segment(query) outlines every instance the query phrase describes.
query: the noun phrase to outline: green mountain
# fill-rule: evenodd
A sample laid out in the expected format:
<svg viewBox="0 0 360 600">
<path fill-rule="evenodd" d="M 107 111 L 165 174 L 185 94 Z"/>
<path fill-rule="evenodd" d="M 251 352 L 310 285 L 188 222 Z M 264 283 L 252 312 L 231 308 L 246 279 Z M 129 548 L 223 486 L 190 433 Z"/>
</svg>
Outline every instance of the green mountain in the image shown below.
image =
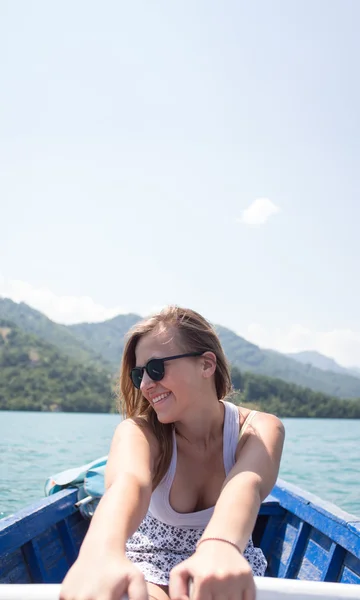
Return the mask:
<svg viewBox="0 0 360 600">
<path fill-rule="evenodd" d="M 360 377 L 360 368 L 356 367 L 350 367 L 352 368 L 348 369 L 352 374 L 358 377 Z"/>
<path fill-rule="evenodd" d="M 355 376 L 327 371 L 314 367 L 310 364 L 303 364 L 276 351 L 261 349 L 257 346 L 248 342 L 230 330 L 217 325 L 217 330 L 228 359 L 235 366 L 242 370 L 280 379 L 304 387 L 340 398 L 360 398 L 360 379 Z"/>
<path fill-rule="evenodd" d="M 261 349 L 228 329 L 221 326 L 215 326 L 226 354 L 231 364 L 242 370 L 276 378 L 334 396 L 342 398 L 360 398 L 360 379 L 352 375 L 325 371 L 307 364 L 303 364 L 293 359 L 274 351 Z M 135 314 L 121 315 L 102 323 L 89 323 L 70 326 L 70 330 L 83 342 L 89 344 L 97 353 L 102 355 L 117 370 L 121 360 L 125 332 L 142 317 Z"/>
<path fill-rule="evenodd" d="M 69 356 L 80 362 L 89 362 L 93 364 L 102 364 L 105 368 L 110 369 L 103 357 L 95 352 L 91 345 L 87 346 L 84 342 L 73 334 L 70 328 L 64 325 L 58 324 L 52 321 L 40 312 L 30 307 L 24 303 L 16 303 L 9 299 L 5 298 L 0 298 L 0 319 L 4 319 L 10 321 L 27 333 L 33 334 L 55 346 L 64 354 Z"/>
<path fill-rule="evenodd" d="M 233 401 L 238 404 L 274 414 L 282 418 L 287 417 L 304 418 L 360 418 L 360 400 L 343 400 L 318 392 L 276 379 L 254 374 L 249 372 L 242 374 L 234 367 L 232 371 L 232 380 L 235 387 L 240 383 L 241 392 L 237 392 L 233 397 Z"/>
<path fill-rule="evenodd" d="M 97 367 L 88 362 L 83 364 L 60 352 L 58 348 L 32 334 L 28 334 L 8 320 L 0 319 L 0 410 L 35 410 L 79 412 L 109 412 L 114 410 L 115 400 L 114 387 L 117 381 L 101 365 Z M 240 370 L 233 365 L 232 370 L 232 379 L 235 389 L 239 390 L 232 397 L 233 402 L 238 403 L 276 414 L 281 417 L 311 417 L 360 418 L 360 400 L 344 400 L 276 379 Z M 223 343 L 228 345 L 228 355 L 232 355 L 238 363 L 246 359 L 245 364 L 257 368 L 267 368 L 267 362 L 280 357 L 275 353 L 269 352 L 268 356 L 256 346 L 247 342 L 224 328 L 219 328 Z M 131 322 L 138 318 L 131 314 L 128 321 L 117 316 L 117 341 L 122 340 L 124 331 Z M 99 332 L 110 334 L 106 327 L 98 327 L 97 332 L 99 339 L 104 342 Z M 89 325 L 85 324 L 84 329 L 89 336 Z M 114 346 L 113 350 L 119 351 L 119 347 Z"/>
<path fill-rule="evenodd" d="M 0 319 L 0 410 L 54 410 L 92 412 L 109 412 L 114 404 L 114 398 L 111 375 L 102 369 L 96 369 L 90 364 L 84 365 L 61 353 L 56 347 L 33 335 L 27 334 L 9 320 Z"/>
<path fill-rule="evenodd" d="M 55 345 L 62 353 L 74 358 L 78 361 L 108 368 L 113 374 L 118 372 L 122 354 L 125 334 L 141 317 L 135 314 L 121 315 L 101 323 L 85 323 L 68 326 L 55 324 L 39 312 L 22 303 L 18 305 L 10 300 L 0 300 L 0 317 L 10 319 L 28 333 L 34 333 L 40 338 Z M 229 361 L 244 372 L 248 371 L 257 374 L 276 378 L 339 398 L 360 398 L 360 378 L 355 375 L 325 371 L 310 364 L 303 364 L 292 358 L 274 351 L 261 349 L 223 326 L 215 326 Z"/>
<path fill-rule="evenodd" d="M 114 369 L 119 369 L 124 345 L 124 337 L 131 327 L 141 319 L 140 315 L 130 314 L 125 315 L 119 315 L 109 320 L 99 323 L 84 323 L 68 326 L 69 331 L 82 343 L 86 346 L 91 347 L 109 363 L 111 364 Z"/>
<path fill-rule="evenodd" d="M 360 377 L 360 369 L 357 373 L 355 369 L 347 368 L 340 365 L 333 359 L 322 354 L 316 351 L 304 351 L 300 352 L 287 354 L 287 356 L 294 359 L 303 364 L 310 364 L 322 370 L 327 371 L 332 371 L 336 373 L 339 373 L 357 376 Z"/>
</svg>

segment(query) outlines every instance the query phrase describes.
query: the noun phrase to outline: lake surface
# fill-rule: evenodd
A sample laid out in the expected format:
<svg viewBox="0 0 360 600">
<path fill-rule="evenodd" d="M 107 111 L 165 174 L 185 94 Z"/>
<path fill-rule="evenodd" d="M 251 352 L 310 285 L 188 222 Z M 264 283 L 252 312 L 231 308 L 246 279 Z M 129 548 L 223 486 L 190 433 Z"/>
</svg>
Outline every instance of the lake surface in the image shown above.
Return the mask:
<svg viewBox="0 0 360 600">
<path fill-rule="evenodd" d="M 89 462 L 98 457 L 108 454 L 110 441 L 120 419 L 119 415 L 74 413 L 0 412 L 0 519 L 44 496 L 44 485 L 46 478 L 63 470 Z M 281 477 L 360 517 L 360 420 L 292 419 L 283 419 L 286 430 L 286 440 L 280 473 Z"/>
</svg>

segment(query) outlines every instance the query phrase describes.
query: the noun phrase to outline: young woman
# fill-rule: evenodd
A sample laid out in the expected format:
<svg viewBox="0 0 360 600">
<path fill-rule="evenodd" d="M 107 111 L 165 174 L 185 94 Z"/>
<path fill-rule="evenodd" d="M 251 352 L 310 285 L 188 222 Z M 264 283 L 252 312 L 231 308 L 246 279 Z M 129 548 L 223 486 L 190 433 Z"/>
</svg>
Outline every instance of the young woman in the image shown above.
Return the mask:
<svg viewBox="0 0 360 600">
<path fill-rule="evenodd" d="M 149 596 L 157 600 L 186 600 L 190 595 L 192 600 L 252 600 L 256 597 L 253 575 L 264 575 L 266 562 L 261 550 L 253 545 L 251 536 L 261 502 L 270 492 L 277 478 L 284 439 L 284 427 L 275 416 L 238 407 L 224 399 L 232 391 L 229 367 L 219 340 L 212 326 L 197 312 L 177 307 L 168 307 L 156 315 L 137 324 L 130 332 L 123 354 L 120 381 L 121 398 L 126 419 L 118 426 L 112 442 L 106 470 L 106 491 L 95 513 L 77 560 L 63 582 L 61 600 L 119 600 L 126 592 L 131 600 L 147 600 Z"/>
</svg>

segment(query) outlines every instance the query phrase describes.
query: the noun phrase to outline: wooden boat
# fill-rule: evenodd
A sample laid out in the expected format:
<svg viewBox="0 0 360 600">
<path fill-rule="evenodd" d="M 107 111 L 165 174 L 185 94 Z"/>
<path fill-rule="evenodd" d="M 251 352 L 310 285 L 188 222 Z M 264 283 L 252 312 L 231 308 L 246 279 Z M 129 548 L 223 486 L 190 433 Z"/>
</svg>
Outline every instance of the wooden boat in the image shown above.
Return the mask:
<svg viewBox="0 0 360 600">
<path fill-rule="evenodd" d="M 254 543 L 262 548 L 268 562 L 266 577 L 256 582 L 258 589 L 258 600 L 289 598 L 293 600 L 304 598 L 360 598 L 360 518 L 351 515 L 309 493 L 279 479 L 271 494 L 262 504 L 253 534 Z M 0 600 L 20 598 L 43 598 L 47 600 L 58 597 L 59 587 L 43 584 L 59 584 L 77 557 L 80 546 L 88 528 L 89 521 L 82 516 L 77 506 L 78 489 L 70 488 L 58 492 L 13 515 L 0 521 L 0 583 L 9 585 L 0 585 Z M 42 586 L 19 586 L 13 584 L 42 584 Z"/>
</svg>

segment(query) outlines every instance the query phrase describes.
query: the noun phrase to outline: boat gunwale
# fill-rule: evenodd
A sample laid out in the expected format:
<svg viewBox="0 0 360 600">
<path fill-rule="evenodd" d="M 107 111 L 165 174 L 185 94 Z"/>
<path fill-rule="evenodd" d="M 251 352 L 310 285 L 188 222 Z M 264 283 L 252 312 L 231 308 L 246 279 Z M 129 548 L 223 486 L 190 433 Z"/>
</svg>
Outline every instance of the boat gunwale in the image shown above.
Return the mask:
<svg viewBox="0 0 360 600">
<path fill-rule="evenodd" d="M 75 488 L 70 488 L 60 491 L 53 495 L 42 499 L 22 509 L 11 515 L 0 520 L 0 559 L 2 554 L 14 552 L 26 543 L 45 532 L 45 531 L 78 511 L 75 505 L 78 490 Z"/>
<path fill-rule="evenodd" d="M 347 551 L 360 558 L 360 519 L 344 511 L 335 505 L 323 500 L 319 497 L 281 479 L 278 480 L 271 493 L 265 500 L 260 508 L 259 515 L 276 516 L 285 516 L 287 512 L 294 515 L 314 528 Z M 0 520 L 0 554 L 15 551 L 24 544 L 71 515 L 79 511 L 76 505 L 78 489 L 72 487 L 57 492 L 30 505 L 11 515 Z"/>
<path fill-rule="evenodd" d="M 279 501 L 280 506 L 303 521 L 307 523 L 315 529 L 349 552 L 360 558 L 360 519 L 354 515 L 343 510 L 337 506 L 327 501 L 323 500 L 317 496 L 279 478 L 271 493 L 271 495 Z"/>
</svg>

